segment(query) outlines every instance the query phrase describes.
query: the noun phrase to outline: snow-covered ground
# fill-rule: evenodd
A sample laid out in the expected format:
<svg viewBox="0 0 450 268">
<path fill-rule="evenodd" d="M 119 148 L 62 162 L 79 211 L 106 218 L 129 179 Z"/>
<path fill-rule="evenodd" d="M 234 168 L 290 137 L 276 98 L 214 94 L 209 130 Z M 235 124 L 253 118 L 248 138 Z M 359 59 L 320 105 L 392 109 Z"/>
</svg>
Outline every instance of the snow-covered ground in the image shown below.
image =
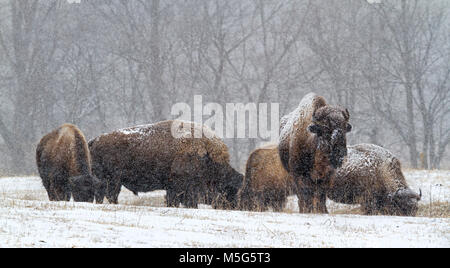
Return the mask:
<svg viewBox="0 0 450 268">
<path fill-rule="evenodd" d="M 296 211 L 295 198 L 291 197 L 285 213 L 228 211 L 214 210 L 204 205 L 200 209 L 168 208 L 164 207 L 164 191 L 158 191 L 136 196 L 124 189 L 118 198 L 121 205 L 76 203 L 70 202 L 48 202 L 47 196 L 39 178 L 33 177 L 23 178 L 0 178 L 0 247 L 450 247 L 450 218 L 402 217 L 380 216 L 343 215 L 335 213 L 348 206 L 328 202 L 330 215 L 306 215 L 288 211 Z M 450 201 L 450 171 L 404 171 L 408 181 L 413 189 L 422 188 L 424 203 Z"/>
</svg>

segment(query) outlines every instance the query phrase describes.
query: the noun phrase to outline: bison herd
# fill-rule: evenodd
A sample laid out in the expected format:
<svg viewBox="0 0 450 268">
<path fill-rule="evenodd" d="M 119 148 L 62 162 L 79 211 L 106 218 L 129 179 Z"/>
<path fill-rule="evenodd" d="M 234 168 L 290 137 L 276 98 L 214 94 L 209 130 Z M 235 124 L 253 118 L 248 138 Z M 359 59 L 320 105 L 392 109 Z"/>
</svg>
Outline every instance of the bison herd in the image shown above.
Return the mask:
<svg viewBox="0 0 450 268">
<path fill-rule="evenodd" d="M 37 146 L 36 159 L 38 170 L 50 201 L 69 201 L 72 195 L 74 201 L 103 203 L 105 196 L 109 203 L 117 204 L 122 185 L 135 194 L 157 190 L 166 190 L 166 206 L 177 207 L 181 204 L 186 207 L 197 208 L 199 203 L 206 204 L 218 209 L 235 209 L 257 211 L 265 211 L 270 207 L 275 211 L 282 211 L 290 194 L 297 194 L 300 213 L 327 213 L 326 202 L 327 197 L 336 202 L 348 204 L 360 204 L 363 212 L 368 215 L 377 214 L 415 216 L 421 196 L 409 188 L 402 173 L 399 160 L 386 149 L 370 144 L 347 146 L 346 135 L 352 128 L 349 122 L 350 116 L 348 110 L 341 107 L 328 105 L 323 97 L 310 93 L 303 98 L 295 110 L 282 118 L 280 126 L 280 138 L 278 144 L 271 144 L 254 150 L 248 158 L 244 177 L 230 165 L 230 155 L 224 142 L 208 127 L 192 122 L 172 120 L 122 129 L 101 135 L 87 142 L 81 131 L 75 125 L 65 124 L 43 137 Z"/>
</svg>

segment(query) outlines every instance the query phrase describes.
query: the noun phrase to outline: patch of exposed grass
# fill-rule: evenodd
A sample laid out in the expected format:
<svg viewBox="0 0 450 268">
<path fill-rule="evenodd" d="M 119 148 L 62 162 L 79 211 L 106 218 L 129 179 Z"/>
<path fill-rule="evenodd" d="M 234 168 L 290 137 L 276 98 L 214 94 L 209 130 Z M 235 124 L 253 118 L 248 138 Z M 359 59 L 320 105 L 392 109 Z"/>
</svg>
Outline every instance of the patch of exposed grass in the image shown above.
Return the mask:
<svg viewBox="0 0 450 268">
<path fill-rule="evenodd" d="M 165 205 L 165 201 L 164 197 L 160 197 L 156 196 L 158 197 L 142 197 L 130 200 L 126 200 L 126 201 L 122 203 L 126 205 L 139 206 L 143 206 L 160 207 L 164 207 Z"/>
<path fill-rule="evenodd" d="M 25 194 L 19 199 L 24 200 L 30 201 L 37 200 L 35 201 L 39 200 L 37 197 L 31 194 Z"/>
<path fill-rule="evenodd" d="M 419 207 L 416 217 L 420 217 L 441 218 L 450 218 L 450 203 L 448 202 L 434 202 L 430 204 L 420 204 Z M 359 207 L 358 208 L 338 209 L 329 214 L 345 214 L 362 215 L 362 211 Z"/>
<path fill-rule="evenodd" d="M 359 206 L 355 208 L 348 208 L 338 209 L 330 213 L 331 214 L 339 215 L 346 214 L 357 215 L 361 215 L 363 214 Z"/>
<path fill-rule="evenodd" d="M 442 218 L 450 218 L 450 203 L 448 202 L 432 202 L 434 203 L 427 204 L 423 204 L 419 205 L 419 209 L 417 215 L 417 216 L 421 217 Z"/>
</svg>

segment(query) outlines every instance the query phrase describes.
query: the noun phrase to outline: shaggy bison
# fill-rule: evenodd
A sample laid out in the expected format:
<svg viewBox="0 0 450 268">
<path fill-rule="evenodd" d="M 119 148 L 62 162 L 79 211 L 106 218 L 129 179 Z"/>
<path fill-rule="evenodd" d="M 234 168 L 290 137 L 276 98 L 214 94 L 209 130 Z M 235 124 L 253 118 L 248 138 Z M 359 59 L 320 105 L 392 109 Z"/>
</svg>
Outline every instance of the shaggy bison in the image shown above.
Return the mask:
<svg viewBox="0 0 450 268">
<path fill-rule="evenodd" d="M 301 101 L 298 107 L 291 113 L 281 120 L 279 151 L 281 161 L 284 167 L 294 179 L 296 186 L 296 190 L 299 201 L 299 209 L 300 213 L 309 213 L 314 212 L 327 213 L 326 204 L 326 191 L 329 185 L 329 181 L 336 168 L 340 167 L 347 153 L 346 144 L 346 133 L 352 129 L 349 123 L 349 113 L 347 109 L 329 106 L 324 99 L 324 98 L 313 93 L 309 93 Z"/>
<path fill-rule="evenodd" d="M 291 188 L 293 181 L 282 165 L 279 157 L 277 145 L 267 145 L 253 151 L 248 158 L 246 165 L 246 172 L 243 184 L 238 194 L 238 207 L 243 210 L 260 211 L 266 211 L 268 207 L 272 207 L 274 211 L 282 211 L 287 200 L 287 196 L 291 193 Z"/>
<path fill-rule="evenodd" d="M 400 161 L 387 150 L 381 147 L 370 144 L 361 144 L 348 147 L 348 156 L 342 167 L 337 170 L 331 181 L 331 185 L 327 194 L 330 199 L 336 202 L 348 204 L 361 204 L 363 212 L 368 215 L 377 214 L 411 216 L 415 216 L 418 209 L 418 202 L 421 198 L 421 193 L 420 195 L 412 191 L 408 186 L 401 170 Z"/>
<path fill-rule="evenodd" d="M 38 170 L 44 186 L 48 194 L 50 201 L 69 201 L 72 193 L 75 202 L 93 202 L 95 189 L 100 182 L 91 174 L 91 158 L 84 135 L 77 127 L 71 124 L 64 124 L 42 138 L 39 143 L 36 150 L 36 159 Z"/>
<path fill-rule="evenodd" d="M 102 202 L 105 195 L 110 203 L 118 203 L 118 197 L 122 185 L 136 194 L 156 190 L 166 190 L 166 202 L 168 206 L 177 206 L 181 203 L 188 207 L 197 207 L 199 202 L 211 204 L 216 208 L 236 207 L 237 192 L 241 185 L 243 176 L 230 166 L 228 148 L 209 128 L 195 123 L 175 120 L 171 120 L 148 125 L 137 126 L 116 131 L 102 135 L 90 141 L 89 145 L 92 156 L 94 174 L 104 183 L 104 187 L 98 189 L 97 202 Z M 202 134 L 198 137 L 194 136 L 198 131 Z"/>
</svg>

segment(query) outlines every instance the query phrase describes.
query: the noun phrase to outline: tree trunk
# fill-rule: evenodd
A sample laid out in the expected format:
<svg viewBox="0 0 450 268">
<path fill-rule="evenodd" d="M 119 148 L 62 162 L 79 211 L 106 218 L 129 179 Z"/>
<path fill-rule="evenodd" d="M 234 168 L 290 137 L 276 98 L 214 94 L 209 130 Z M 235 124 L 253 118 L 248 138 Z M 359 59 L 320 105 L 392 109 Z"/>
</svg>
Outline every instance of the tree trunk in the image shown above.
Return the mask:
<svg viewBox="0 0 450 268">
<path fill-rule="evenodd" d="M 152 0 L 150 6 L 151 25 L 150 34 L 151 39 L 150 42 L 150 53 L 151 57 L 150 68 L 150 72 L 151 88 L 149 89 L 151 93 L 151 98 L 153 110 L 153 120 L 160 121 L 165 119 L 165 108 L 167 105 L 166 100 L 163 93 L 166 91 L 163 88 L 161 56 L 160 31 L 160 0 Z"/>
</svg>

